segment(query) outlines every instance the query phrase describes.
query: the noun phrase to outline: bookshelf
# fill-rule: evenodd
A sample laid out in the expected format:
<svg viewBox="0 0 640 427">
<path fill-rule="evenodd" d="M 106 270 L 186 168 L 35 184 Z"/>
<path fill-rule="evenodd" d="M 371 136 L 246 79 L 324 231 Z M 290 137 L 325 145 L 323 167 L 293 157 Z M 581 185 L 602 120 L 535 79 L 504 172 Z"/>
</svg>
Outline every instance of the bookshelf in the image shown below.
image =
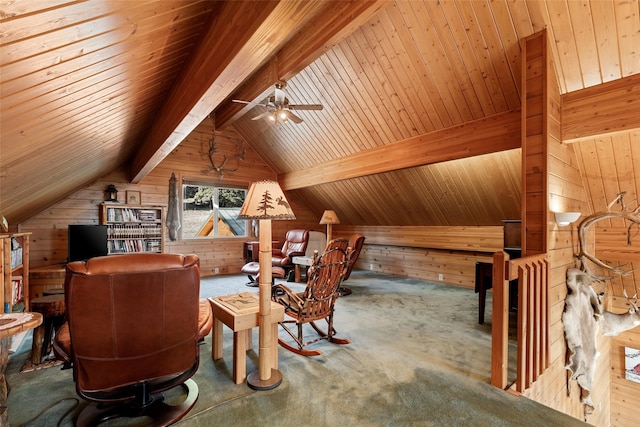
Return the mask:
<svg viewBox="0 0 640 427">
<path fill-rule="evenodd" d="M 7 234 L 0 234 L 0 255 L 1 253 L 0 277 L 2 277 L 2 291 L 0 294 L 0 306 L 4 313 L 29 311 L 29 241 L 31 233 L 9 233 Z"/>
<path fill-rule="evenodd" d="M 102 203 L 100 223 L 107 225 L 107 245 L 109 254 L 135 253 L 139 252 L 160 253 L 164 252 L 163 226 L 163 207 L 120 204 Z"/>
</svg>

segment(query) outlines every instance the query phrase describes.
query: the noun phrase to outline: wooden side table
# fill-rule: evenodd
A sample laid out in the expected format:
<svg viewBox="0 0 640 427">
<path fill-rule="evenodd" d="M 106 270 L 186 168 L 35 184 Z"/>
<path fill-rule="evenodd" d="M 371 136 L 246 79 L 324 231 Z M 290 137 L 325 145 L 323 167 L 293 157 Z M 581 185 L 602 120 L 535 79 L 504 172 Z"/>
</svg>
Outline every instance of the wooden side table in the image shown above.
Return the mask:
<svg viewBox="0 0 640 427">
<path fill-rule="evenodd" d="M 11 344 L 11 337 L 19 333 L 38 327 L 43 321 L 43 316 L 39 313 L 24 312 L 22 313 L 14 313 L 0 314 L 0 405 L 4 405 L 8 392 L 8 387 L 6 382 L 5 371 L 9 357 L 9 351 Z"/>
<path fill-rule="evenodd" d="M 301 266 L 305 266 L 305 271 L 312 265 L 313 261 L 313 257 L 301 256 L 293 256 L 292 261 L 295 266 L 295 282 L 300 283 L 301 281 Z"/>
<path fill-rule="evenodd" d="M 233 332 L 233 379 L 236 384 L 244 383 L 246 376 L 246 351 L 251 348 L 252 335 L 250 330 L 259 325 L 259 300 L 256 294 L 246 292 L 238 294 L 209 298 L 213 314 L 212 353 L 212 360 L 222 359 L 223 353 L 223 345 L 222 325 L 229 327 Z M 271 301 L 272 338 L 272 353 L 273 357 L 272 368 L 278 369 L 278 322 L 284 320 L 284 308 L 281 304 Z"/>
</svg>

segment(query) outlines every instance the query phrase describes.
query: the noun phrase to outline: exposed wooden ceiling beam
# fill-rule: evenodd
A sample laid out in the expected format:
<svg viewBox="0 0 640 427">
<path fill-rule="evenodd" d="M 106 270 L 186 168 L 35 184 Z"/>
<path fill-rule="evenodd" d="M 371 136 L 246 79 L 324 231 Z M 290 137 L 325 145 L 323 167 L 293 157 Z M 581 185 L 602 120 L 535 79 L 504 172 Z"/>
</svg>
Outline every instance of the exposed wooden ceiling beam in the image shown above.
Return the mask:
<svg viewBox="0 0 640 427">
<path fill-rule="evenodd" d="M 520 147 L 521 115 L 519 110 L 515 110 L 399 141 L 340 158 L 298 171 L 279 175 L 278 180 L 283 190 L 291 190 L 326 183 L 407 168 L 421 166 L 512 149 Z"/>
<path fill-rule="evenodd" d="M 574 142 L 580 139 L 591 138 L 623 131 L 627 132 L 635 129 L 640 129 L 640 73 L 631 76 L 581 90 L 568 93 L 562 96 L 562 136 L 563 142 Z"/>
<path fill-rule="evenodd" d="M 279 51 L 272 60 L 265 64 L 251 76 L 250 80 L 246 82 L 233 93 L 232 98 L 250 101 L 266 97 L 272 90 L 275 83 L 279 80 L 287 80 L 298 73 L 320 56 L 382 9 L 393 2 L 386 0 L 356 0 L 348 2 L 325 2 L 322 10 L 308 24 L 292 35 L 290 42 Z M 240 117 L 254 106 L 236 103 L 229 100 L 218 107 L 215 112 L 216 126 L 220 128 Z"/>
<path fill-rule="evenodd" d="M 211 21 L 198 46 L 183 70 L 162 107 L 147 137 L 130 164 L 130 181 L 137 184 L 156 166 L 243 81 L 257 68 L 272 56 L 291 35 L 314 15 L 323 2 L 318 0 L 306 2 L 284 0 L 280 1 L 232 1 L 216 2 Z"/>
</svg>

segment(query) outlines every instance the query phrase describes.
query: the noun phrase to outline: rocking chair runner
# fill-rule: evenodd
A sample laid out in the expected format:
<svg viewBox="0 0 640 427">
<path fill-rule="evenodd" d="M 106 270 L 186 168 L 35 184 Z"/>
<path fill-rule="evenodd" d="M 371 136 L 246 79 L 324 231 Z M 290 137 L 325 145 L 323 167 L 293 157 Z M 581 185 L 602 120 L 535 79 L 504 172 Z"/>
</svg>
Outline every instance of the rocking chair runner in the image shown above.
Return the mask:
<svg viewBox="0 0 640 427">
<path fill-rule="evenodd" d="M 349 344 L 350 340 L 335 338 L 336 331 L 333 326 L 333 320 L 334 306 L 339 294 L 338 290 L 345 274 L 352 254 L 352 249 L 348 247 L 348 239 L 334 239 L 329 243 L 321 257 L 315 250 L 313 263 L 309 269 L 306 290 L 301 293 L 296 293 L 283 284 L 276 284 L 272 290 L 272 299 L 285 306 L 285 314 L 291 318 L 279 323 L 283 328 L 296 342 L 296 347 L 279 338 L 279 344 L 292 352 L 305 356 L 315 356 L 323 353 L 319 350 L 306 350 L 305 346 L 323 339 L 338 344 Z M 303 336 L 303 325 L 309 323 L 320 336 L 305 342 Z M 326 331 L 320 328 L 315 322 L 324 319 L 327 323 Z M 286 325 L 294 323 L 297 327 L 297 334 Z"/>
</svg>

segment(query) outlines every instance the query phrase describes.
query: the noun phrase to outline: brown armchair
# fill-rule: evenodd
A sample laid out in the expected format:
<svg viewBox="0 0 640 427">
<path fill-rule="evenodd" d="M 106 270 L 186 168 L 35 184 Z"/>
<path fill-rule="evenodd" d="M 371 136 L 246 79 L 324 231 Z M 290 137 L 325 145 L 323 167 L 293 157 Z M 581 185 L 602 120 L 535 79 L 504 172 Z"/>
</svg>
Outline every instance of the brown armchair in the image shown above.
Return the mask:
<svg viewBox="0 0 640 427">
<path fill-rule="evenodd" d="M 199 300 L 200 276 L 198 257 L 194 255 L 160 254 L 128 254 L 93 258 L 85 262 L 68 263 L 65 284 L 65 297 L 68 322 L 56 337 L 54 349 L 58 357 L 71 361 L 77 394 L 91 403 L 83 409 L 78 418 L 77 425 L 94 425 L 106 420 L 119 417 L 152 417 L 155 425 L 168 425 L 180 419 L 193 407 L 198 396 L 198 387 L 190 378 L 197 370 L 199 363 L 198 340 L 211 329 L 211 313 Z M 186 398 L 182 403 L 171 405 L 164 402 L 162 392 L 181 385 L 185 390 Z"/>
<path fill-rule="evenodd" d="M 285 269 L 286 273 L 293 272 L 293 266 L 292 258 L 295 256 L 304 256 L 309 240 L 309 230 L 296 229 L 287 231 L 285 241 L 281 249 L 272 249 L 272 265 Z"/>
<path fill-rule="evenodd" d="M 349 242 L 349 247 L 353 250 L 343 281 L 345 281 L 349 278 L 351 273 L 358 258 L 362 248 L 365 240 L 365 236 L 361 234 L 355 234 L 350 237 Z M 338 289 L 341 296 L 351 295 L 352 290 L 343 286 Z"/>
</svg>

